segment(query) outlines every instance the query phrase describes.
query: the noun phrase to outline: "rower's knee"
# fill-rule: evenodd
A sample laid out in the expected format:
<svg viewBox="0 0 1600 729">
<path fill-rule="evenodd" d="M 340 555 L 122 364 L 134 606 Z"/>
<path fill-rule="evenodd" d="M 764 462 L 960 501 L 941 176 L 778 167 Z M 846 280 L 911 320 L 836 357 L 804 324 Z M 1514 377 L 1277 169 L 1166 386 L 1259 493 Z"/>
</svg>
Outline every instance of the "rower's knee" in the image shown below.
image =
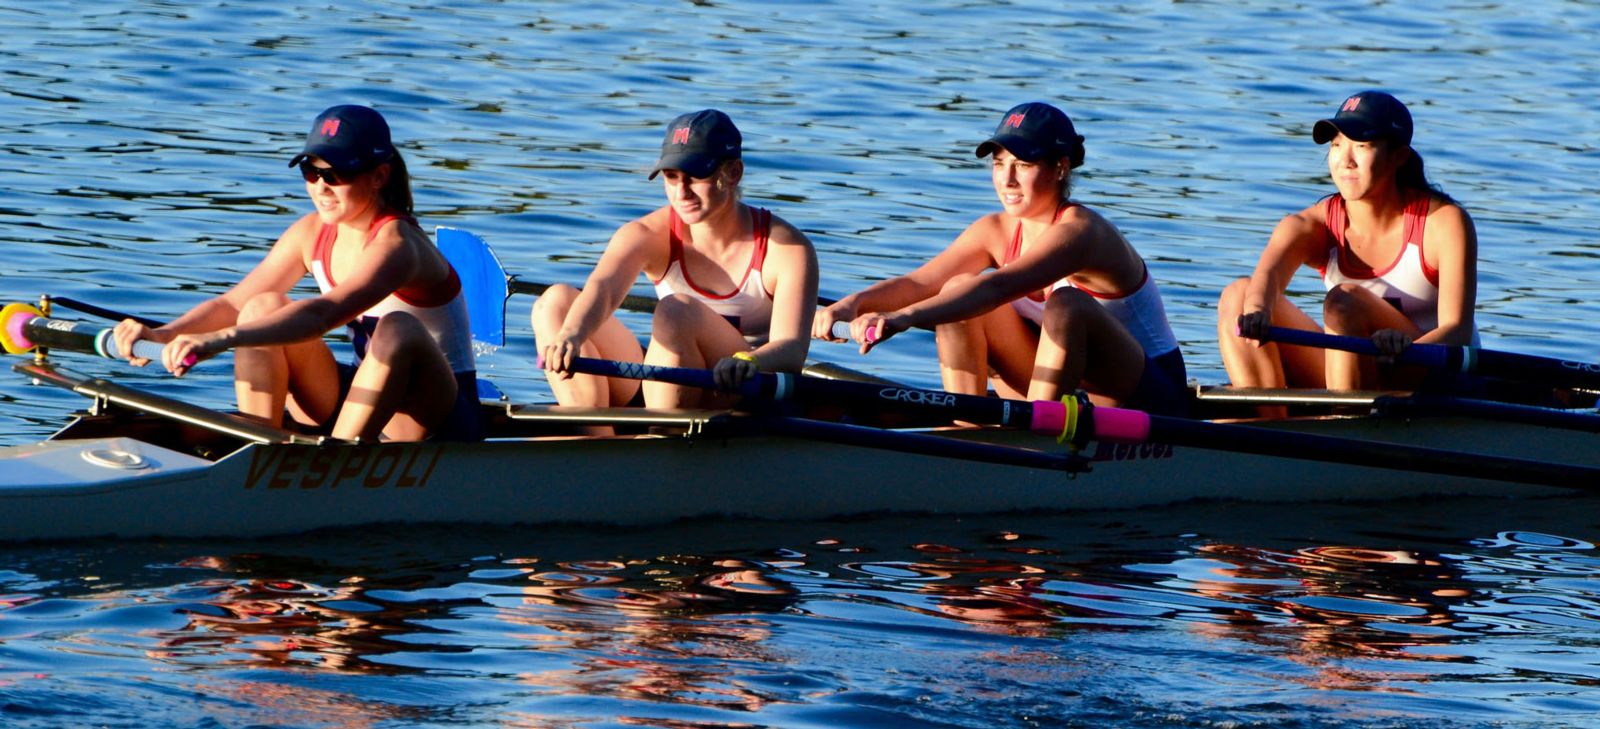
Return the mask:
<svg viewBox="0 0 1600 729">
<path fill-rule="evenodd" d="M 275 292 L 268 292 L 254 295 L 248 299 L 240 309 L 237 319 L 238 323 L 244 323 L 262 318 L 288 305 L 291 301 L 287 295 Z"/>
<path fill-rule="evenodd" d="M 1235 280 L 1223 289 L 1218 302 L 1218 321 L 1230 330 L 1237 324 L 1237 319 L 1243 312 L 1243 302 L 1248 290 L 1250 282 L 1250 277 L 1244 277 Z"/>
<path fill-rule="evenodd" d="M 563 320 L 581 292 L 577 288 L 567 284 L 556 284 L 551 286 L 534 301 L 531 310 L 531 320 L 536 331 L 544 324 L 553 323 L 559 327 Z"/>
<path fill-rule="evenodd" d="M 945 338 L 964 335 L 982 326 L 982 317 L 972 317 L 972 318 L 942 323 L 935 326 L 936 337 Z M 947 291 L 964 282 L 977 278 L 976 274 L 970 273 L 959 273 L 947 280 L 941 288 L 941 292 Z"/>
<path fill-rule="evenodd" d="M 971 280 L 978 277 L 976 273 L 964 272 L 953 276 L 945 282 L 941 288 L 941 292 L 949 290 L 960 284 Z"/>
<path fill-rule="evenodd" d="M 381 317 L 375 327 L 367 347 L 367 356 L 374 358 L 381 362 L 391 362 L 408 350 L 430 341 L 431 337 L 420 320 L 412 314 L 402 311 L 394 311 Z"/>
<path fill-rule="evenodd" d="M 693 339 L 696 332 L 703 330 L 705 316 L 713 313 L 705 304 L 689 296 L 674 293 L 660 299 L 655 308 L 652 325 L 652 338 L 657 341 L 684 341 Z"/>
<path fill-rule="evenodd" d="M 1356 284 L 1340 283 L 1329 290 L 1324 298 L 1323 313 L 1325 327 L 1329 333 L 1364 335 L 1366 327 L 1362 299 L 1370 294 Z"/>
<path fill-rule="evenodd" d="M 1100 307 L 1087 293 L 1072 287 L 1061 287 L 1052 291 L 1046 301 L 1040 325 L 1042 331 L 1052 333 L 1061 333 L 1076 325 L 1082 318 L 1085 312 L 1089 311 L 1088 307 Z"/>
</svg>

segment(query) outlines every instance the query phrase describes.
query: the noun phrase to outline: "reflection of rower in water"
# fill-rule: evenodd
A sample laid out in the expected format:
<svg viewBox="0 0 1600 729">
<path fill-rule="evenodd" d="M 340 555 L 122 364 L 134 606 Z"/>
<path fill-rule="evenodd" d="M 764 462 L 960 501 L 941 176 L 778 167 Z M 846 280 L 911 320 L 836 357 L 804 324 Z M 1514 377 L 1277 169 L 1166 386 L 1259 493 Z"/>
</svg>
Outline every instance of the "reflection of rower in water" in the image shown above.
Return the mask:
<svg viewBox="0 0 1600 729">
<path fill-rule="evenodd" d="M 782 663 L 780 658 L 764 654 L 774 631 L 768 622 L 753 616 L 784 611 L 795 604 L 800 592 L 774 573 L 781 565 L 736 559 L 675 555 L 652 561 L 560 563 L 561 569 L 528 575 L 529 584 L 520 587 L 524 607 L 506 616 L 507 620 L 537 626 L 541 632 L 557 633 L 576 644 L 611 643 L 606 652 L 580 651 L 579 665 L 562 683 L 580 693 L 745 711 L 759 711 L 773 700 L 770 692 L 752 688 L 726 664 L 729 656 L 760 663 Z M 738 616 L 732 619 L 715 619 L 720 615 Z"/>
<path fill-rule="evenodd" d="M 1383 654 L 1405 652 L 1406 658 L 1453 659 L 1449 654 L 1409 652 L 1412 647 L 1424 645 L 1449 645 L 1470 635 L 1447 629 L 1459 620 L 1450 608 L 1472 596 L 1472 590 L 1445 558 L 1406 550 L 1340 546 L 1311 547 L 1288 553 L 1224 544 L 1207 544 L 1196 549 L 1199 554 L 1231 566 L 1212 570 L 1214 577 L 1195 582 L 1191 588 L 1202 595 L 1240 605 L 1240 609 L 1225 613 L 1228 635 L 1253 642 L 1277 644 L 1273 637 L 1290 636 L 1300 651 L 1313 657 L 1328 653 Z M 1276 623 L 1283 615 L 1293 618 L 1291 632 L 1259 630 L 1262 623 Z M 1219 623 L 1195 626 L 1199 630 L 1217 630 Z"/>
<path fill-rule="evenodd" d="M 383 610 L 351 611 L 334 606 L 363 602 L 364 587 L 355 585 L 325 587 L 284 579 L 254 579 L 222 585 L 197 606 L 180 610 L 190 622 L 180 631 L 167 631 L 162 650 L 166 659 L 183 663 L 192 651 L 197 659 L 211 663 L 224 648 L 231 648 L 240 655 L 234 661 L 279 667 L 298 666 L 323 669 L 400 672 L 406 669 L 369 662 L 370 657 L 403 651 L 460 652 L 468 648 L 444 645 L 393 642 L 389 637 L 419 630 L 411 621 L 421 619 L 431 609 L 425 604 L 387 603 Z M 185 567 L 202 565 L 212 569 L 231 569 L 223 562 L 212 559 L 204 562 L 185 561 Z"/>
</svg>

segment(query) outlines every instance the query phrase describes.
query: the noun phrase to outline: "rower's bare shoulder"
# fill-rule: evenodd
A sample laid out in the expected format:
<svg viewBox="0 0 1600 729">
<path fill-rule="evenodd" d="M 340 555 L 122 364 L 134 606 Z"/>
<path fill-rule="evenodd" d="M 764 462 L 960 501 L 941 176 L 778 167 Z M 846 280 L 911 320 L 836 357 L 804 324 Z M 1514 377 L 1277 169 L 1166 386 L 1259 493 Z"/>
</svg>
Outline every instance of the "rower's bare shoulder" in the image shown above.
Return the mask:
<svg viewBox="0 0 1600 729">
<path fill-rule="evenodd" d="M 790 246 L 811 247 L 812 243 L 804 233 L 795 226 L 775 214 L 771 218 L 771 225 L 768 235 L 769 243 L 780 246 Z"/>
<path fill-rule="evenodd" d="M 1436 196 L 1432 196 L 1427 216 L 1430 224 L 1436 221 L 1465 228 L 1470 227 L 1472 223 L 1470 216 L 1465 209 L 1452 200 Z"/>
<path fill-rule="evenodd" d="M 1326 209 L 1323 203 L 1319 202 L 1296 212 L 1284 216 L 1279 222 L 1275 232 L 1292 235 L 1297 238 L 1315 238 L 1320 240 L 1327 224 Z"/>
<path fill-rule="evenodd" d="M 652 242 L 666 243 L 670 227 L 669 208 L 664 207 L 623 224 L 614 233 L 611 239 L 612 244 L 639 245 L 647 245 Z"/>
</svg>

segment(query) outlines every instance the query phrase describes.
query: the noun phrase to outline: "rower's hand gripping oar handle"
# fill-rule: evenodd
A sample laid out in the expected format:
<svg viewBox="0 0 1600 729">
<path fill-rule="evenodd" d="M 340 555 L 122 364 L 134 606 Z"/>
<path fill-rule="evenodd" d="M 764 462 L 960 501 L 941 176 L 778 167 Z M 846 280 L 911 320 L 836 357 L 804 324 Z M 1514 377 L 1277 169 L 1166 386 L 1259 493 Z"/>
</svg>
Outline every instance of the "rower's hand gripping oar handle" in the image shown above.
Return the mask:
<svg viewBox="0 0 1600 729">
<path fill-rule="evenodd" d="M 837 320 L 830 326 L 830 335 L 837 339 L 849 340 L 851 337 L 850 326 L 850 322 L 841 320 Z M 876 326 L 872 326 L 867 329 L 866 334 L 866 342 L 871 343 L 877 341 L 878 337 L 878 331 Z"/>
<path fill-rule="evenodd" d="M 40 346 L 61 348 L 89 353 L 112 359 L 125 359 L 114 338 L 114 328 L 102 328 L 92 332 L 79 330 L 86 325 L 81 322 L 44 317 L 38 309 L 25 304 L 13 303 L 0 309 L 0 343 L 7 352 L 14 354 L 26 353 Z M 160 361 L 164 348 L 163 344 L 147 340 L 137 340 L 132 347 L 134 357 Z M 193 366 L 198 358 L 191 354 L 184 362 L 184 366 Z"/>
</svg>

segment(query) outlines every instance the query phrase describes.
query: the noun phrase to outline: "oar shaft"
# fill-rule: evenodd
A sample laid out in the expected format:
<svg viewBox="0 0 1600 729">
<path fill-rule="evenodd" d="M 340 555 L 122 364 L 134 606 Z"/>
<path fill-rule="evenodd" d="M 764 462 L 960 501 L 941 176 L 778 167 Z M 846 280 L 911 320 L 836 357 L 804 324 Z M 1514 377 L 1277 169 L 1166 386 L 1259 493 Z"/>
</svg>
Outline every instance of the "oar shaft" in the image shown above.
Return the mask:
<svg viewBox="0 0 1600 729">
<path fill-rule="evenodd" d="M 95 354 L 112 359 L 123 359 L 124 357 L 113 336 L 113 329 L 88 326 L 83 322 L 41 317 L 28 317 L 22 326 L 23 336 L 33 346 L 50 347 Z M 146 340 L 138 340 L 132 347 L 134 355 L 145 359 L 160 360 L 164 345 Z"/>
<path fill-rule="evenodd" d="M 1377 441 L 1311 434 L 1278 429 L 1151 415 L 1137 411 L 1097 406 L 1090 412 L 1086 431 L 1089 437 L 1105 441 L 1133 443 L 1154 442 L 1232 452 L 1346 464 L 1370 464 L 1380 469 L 1408 471 L 1600 491 L 1600 468 L 1569 465 L 1502 456 L 1451 451 Z"/>
<path fill-rule="evenodd" d="M 131 319 L 152 329 L 162 326 L 162 322 L 149 318 L 122 312 L 81 301 L 73 298 L 60 296 L 52 296 L 49 301 L 55 306 L 69 309 L 88 314 L 112 321 L 120 321 L 126 319 Z"/>
<path fill-rule="evenodd" d="M 1395 361 L 1402 363 L 1506 379 L 1569 387 L 1600 388 L 1600 364 L 1590 363 L 1484 349 L 1468 346 L 1413 343 Z M 1378 355 L 1377 347 L 1368 339 L 1281 327 L 1271 327 L 1263 341 L 1310 347 L 1333 349 L 1367 355 Z"/>
<path fill-rule="evenodd" d="M 91 327 L 82 322 L 49 318 L 42 315 L 39 310 L 25 304 L 13 303 L 0 308 L 0 343 L 6 351 L 15 354 L 25 353 L 39 347 L 49 347 L 90 353 L 113 359 L 124 358 L 113 336 L 113 329 Z M 134 342 L 133 351 L 136 356 L 147 359 L 160 359 L 164 345 L 144 340 Z"/>
<path fill-rule="evenodd" d="M 766 430 L 780 434 L 820 441 L 939 457 L 1071 472 L 1087 471 L 1087 459 L 1080 456 L 1059 454 L 1014 447 L 964 441 L 951 438 L 792 417 L 768 417 L 759 421 Z"/>
<path fill-rule="evenodd" d="M 760 373 L 757 377 L 745 382 L 736 394 L 746 397 L 856 405 L 879 403 L 886 409 L 901 412 L 910 411 L 948 419 L 1013 427 L 1023 427 L 1051 435 L 1059 435 L 1063 428 L 1066 406 L 1060 402 L 1038 401 L 1033 402 L 957 394 L 934 390 L 800 376 L 788 373 Z M 645 379 L 704 389 L 718 389 L 709 370 L 670 367 L 579 357 L 573 361 L 572 370 L 581 373 L 632 379 Z"/>
</svg>

